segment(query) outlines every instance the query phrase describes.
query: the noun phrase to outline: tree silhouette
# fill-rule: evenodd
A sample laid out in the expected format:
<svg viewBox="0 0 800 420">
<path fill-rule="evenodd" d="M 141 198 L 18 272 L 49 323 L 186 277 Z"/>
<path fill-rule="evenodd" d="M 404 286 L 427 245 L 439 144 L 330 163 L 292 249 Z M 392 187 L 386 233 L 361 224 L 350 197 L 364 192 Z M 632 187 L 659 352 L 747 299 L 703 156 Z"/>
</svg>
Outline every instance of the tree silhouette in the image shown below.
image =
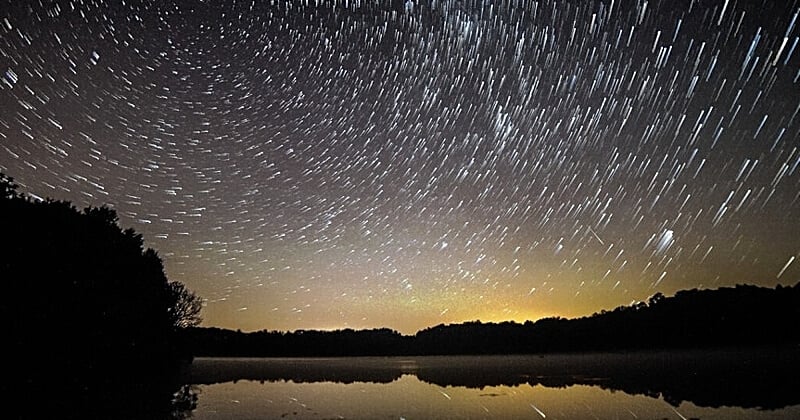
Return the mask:
<svg viewBox="0 0 800 420">
<path fill-rule="evenodd" d="M 5 296 L 0 302 L 0 314 L 8 323 L 5 345 L 22 369 L 11 380 L 34 388 L 47 387 L 53 377 L 67 378 L 59 385 L 81 390 L 105 390 L 117 388 L 120 382 L 173 370 L 192 357 L 183 340 L 182 330 L 200 323 L 201 299 L 179 282 L 169 281 L 165 275 L 162 260 L 153 249 L 145 249 L 142 236 L 133 230 L 119 228 L 116 211 L 105 206 L 89 207 L 80 211 L 67 201 L 32 199 L 17 191 L 18 187 L 10 177 L 0 173 L 0 274 Z"/>
<path fill-rule="evenodd" d="M 186 288 L 184 284 L 176 281 L 171 281 L 168 285 L 169 292 L 174 303 L 169 309 L 169 313 L 172 320 L 172 324 L 178 328 L 187 328 L 199 325 L 202 320 L 200 314 L 202 307 L 202 300 L 193 292 Z"/>
<path fill-rule="evenodd" d="M 13 178 L 6 175 L 0 172 L 0 198 L 5 199 L 11 199 L 17 197 L 17 191 L 18 185 L 14 183 Z"/>
</svg>

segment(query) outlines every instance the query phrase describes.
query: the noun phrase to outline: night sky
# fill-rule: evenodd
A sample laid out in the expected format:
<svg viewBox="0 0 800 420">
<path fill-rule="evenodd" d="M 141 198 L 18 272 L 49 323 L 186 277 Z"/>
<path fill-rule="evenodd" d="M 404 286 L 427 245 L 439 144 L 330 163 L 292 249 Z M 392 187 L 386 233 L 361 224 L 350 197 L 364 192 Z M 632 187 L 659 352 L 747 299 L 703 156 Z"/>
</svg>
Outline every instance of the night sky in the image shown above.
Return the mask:
<svg viewBox="0 0 800 420">
<path fill-rule="evenodd" d="M 183 282 L 206 300 L 203 325 L 246 330 L 276 330 L 390 327 L 406 333 L 441 323 L 538 319 L 545 316 L 580 316 L 683 289 L 753 284 L 768 286 L 796 284 L 800 278 L 800 8 L 799 0 L 573 1 L 358 1 L 63 1 L 3 0 L 0 9 L 0 171 L 14 177 L 27 195 L 69 200 L 78 206 L 107 204 L 118 211 L 122 227 L 134 227 L 163 258 L 169 279 Z"/>
</svg>

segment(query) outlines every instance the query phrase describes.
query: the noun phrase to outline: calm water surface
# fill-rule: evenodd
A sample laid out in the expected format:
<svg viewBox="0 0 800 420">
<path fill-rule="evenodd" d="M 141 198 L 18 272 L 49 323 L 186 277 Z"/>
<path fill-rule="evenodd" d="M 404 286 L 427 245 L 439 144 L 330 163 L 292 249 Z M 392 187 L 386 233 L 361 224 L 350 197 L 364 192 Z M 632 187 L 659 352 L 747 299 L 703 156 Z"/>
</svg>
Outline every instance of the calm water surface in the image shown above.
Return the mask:
<svg viewBox="0 0 800 420">
<path fill-rule="evenodd" d="M 197 396 L 197 404 L 190 414 L 194 419 L 233 419 L 290 418 L 317 419 L 460 419 L 483 418 L 522 419 L 800 419 L 800 392 L 797 387 L 797 351 L 788 352 L 702 352 L 533 356 L 410 357 L 309 359 L 234 359 L 198 358 L 193 364 L 191 374 L 192 390 Z"/>
</svg>

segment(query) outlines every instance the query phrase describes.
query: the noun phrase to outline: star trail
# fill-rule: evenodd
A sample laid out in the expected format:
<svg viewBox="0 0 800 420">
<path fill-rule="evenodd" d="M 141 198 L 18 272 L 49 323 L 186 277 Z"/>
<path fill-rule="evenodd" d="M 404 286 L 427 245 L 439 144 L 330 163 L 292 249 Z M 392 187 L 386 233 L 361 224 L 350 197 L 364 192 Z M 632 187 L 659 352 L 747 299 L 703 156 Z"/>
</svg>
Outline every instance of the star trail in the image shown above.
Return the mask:
<svg viewBox="0 0 800 420">
<path fill-rule="evenodd" d="M 0 14 L 0 170 L 15 178 L 27 195 L 69 200 L 79 206 L 107 204 L 118 211 L 123 226 L 135 228 L 163 258 L 169 279 L 181 281 L 205 298 L 204 325 L 246 330 L 390 327 L 406 333 L 440 323 L 537 319 L 546 316 L 580 316 L 688 288 L 713 288 L 745 283 L 772 286 L 800 281 L 800 80 L 800 4 L 797 0 L 411 1 L 324 0 L 286 1 L 4 1 Z"/>
</svg>

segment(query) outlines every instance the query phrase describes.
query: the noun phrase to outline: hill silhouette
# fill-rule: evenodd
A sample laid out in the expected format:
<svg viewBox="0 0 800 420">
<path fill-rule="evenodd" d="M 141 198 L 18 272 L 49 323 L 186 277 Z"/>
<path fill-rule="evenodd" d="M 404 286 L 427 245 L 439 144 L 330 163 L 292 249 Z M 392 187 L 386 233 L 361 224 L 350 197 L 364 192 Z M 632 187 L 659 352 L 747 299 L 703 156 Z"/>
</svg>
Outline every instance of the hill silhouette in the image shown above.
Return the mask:
<svg viewBox="0 0 800 420">
<path fill-rule="evenodd" d="M 419 331 L 414 336 L 405 336 L 391 329 L 281 332 L 277 331 L 261 331 L 248 333 L 215 328 L 190 328 L 186 333 L 196 356 L 356 356 L 532 354 L 545 353 L 666 349 L 699 349 L 729 347 L 796 346 L 800 343 L 800 331 L 793 327 L 800 318 L 800 283 L 794 286 L 770 288 L 746 285 L 709 290 L 683 290 L 669 298 L 658 292 L 647 301 L 576 319 L 547 318 L 536 321 L 491 323 L 477 321 L 450 325 L 439 325 Z"/>
<path fill-rule="evenodd" d="M 121 230 L 114 210 L 106 207 L 89 207 L 80 211 L 67 201 L 34 200 L 18 192 L 14 180 L 0 173 L 0 276 L 4 283 L 4 299 L 0 300 L 0 316 L 7 322 L 4 344 L 17 368 L 3 379 L 3 392 L 15 394 L 18 407 L 53 405 L 68 413 L 71 408 L 99 408 L 106 402 L 115 404 L 133 397 L 140 399 L 128 412 L 147 408 L 150 402 L 159 410 L 168 407 L 175 391 L 163 377 L 191 359 L 191 353 L 181 341 L 180 330 L 200 323 L 201 300 L 179 282 L 170 282 L 165 276 L 161 259 L 153 249 L 144 249 L 142 236 L 131 229 Z"/>
</svg>

